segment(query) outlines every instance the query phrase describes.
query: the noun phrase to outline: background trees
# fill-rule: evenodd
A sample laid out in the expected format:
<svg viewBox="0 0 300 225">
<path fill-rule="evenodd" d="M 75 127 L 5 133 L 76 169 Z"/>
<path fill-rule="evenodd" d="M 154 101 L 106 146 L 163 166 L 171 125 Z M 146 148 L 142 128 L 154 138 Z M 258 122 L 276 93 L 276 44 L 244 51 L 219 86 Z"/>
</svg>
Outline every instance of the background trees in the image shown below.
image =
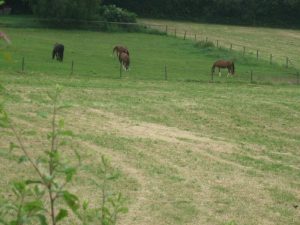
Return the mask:
<svg viewBox="0 0 300 225">
<path fill-rule="evenodd" d="M 196 20 L 210 22 L 232 23 L 236 24 L 261 25 L 300 25 L 300 0 L 218 0 L 141 0 L 132 0 L 128 1 L 120 0 L 103 0 L 103 4 L 115 4 L 123 8 L 126 8 L 135 12 L 141 16 L 162 18 L 181 19 Z"/>
</svg>

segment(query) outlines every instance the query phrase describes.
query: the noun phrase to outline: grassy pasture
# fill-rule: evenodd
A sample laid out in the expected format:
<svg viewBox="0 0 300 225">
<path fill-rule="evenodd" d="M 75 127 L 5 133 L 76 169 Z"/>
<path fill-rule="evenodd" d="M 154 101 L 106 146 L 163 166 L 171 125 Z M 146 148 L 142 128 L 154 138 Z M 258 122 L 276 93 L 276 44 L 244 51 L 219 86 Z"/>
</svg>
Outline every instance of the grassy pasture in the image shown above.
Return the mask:
<svg viewBox="0 0 300 225">
<path fill-rule="evenodd" d="M 121 217 L 120 225 L 169 224 L 210 224 L 214 225 L 243 224 L 284 224 L 299 225 L 300 211 L 293 206 L 300 204 L 300 134 L 300 88 L 295 85 L 265 85 L 249 84 L 249 70 L 253 69 L 261 77 L 267 77 L 264 82 L 273 82 L 292 72 L 278 65 L 270 66 L 266 63 L 249 57 L 243 58 L 238 54 L 220 50 L 195 48 L 194 43 L 169 37 L 131 33 L 103 33 L 83 31 L 70 31 L 39 29 L 24 29 L 4 28 L 14 43 L 9 48 L 1 43 L 0 82 L 6 88 L 1 93 L 1 100 L 5 101 L 7 109 L 23 136 L 27 146 L 31 146 L 33 155 L 38 155 L 43 145 L 47 146 L 46 134 L 50 126 L 50 108 L 46 92 L 52 90 L 56 83 L 64 87 L 63 101 L 70 103 L 72 108 L 64 110 L 60 116 L 65 118 L 67 128 L 74 130 L 74 135 L 67 140 L 70 145 L 63 152 L 72 161 L 75 157 L 70 149 L 77 148 L 83 156 L 84 164 L 72 190 L 95 205 L 99 200 L 100 192 L 90 180 L 98 180 L 96 170 L 101 154 L 108 155 L 121 172 L 121 180 L 113 189 L 121 189 L 128 198 L 129 213 Z M 1 195 L 8 195 L 11 182 L 15 179 L 32 174 L 29 168 L 16 164 L 6 148 L 13 135 L 6 130 L 0 130 L 0 183 Z M 237 77 L 216 77 L 216 83 L 209 83 L 211 63 L 219 57 L 237 59 Z M 113 44 L 124 43 L 129 47 L 132 57 L 131 70 L 119 78 L 119 65 L 111 54 Z M 65 60 L 62 64 L 51 60 L 52 46 L 58 40 L 66 45 Z M 21 60 L 25 55 L 25 74 L 20 73 Z M 168 69 L 168 81 L 163 81 L 165 63 Z M 75 62 L 74 75 L 70 76 L 71 60 Z M 71 219 L 67 224 L 75 224 L 77 220 Z"/>
<path fill-rule="evenodd" d="M 184 31 L 188 31 L 189 38 L 193 39 L 196 32 L 200 40 L 206 37 L 213 40 L 219 40 L 221 46 L 229 48 L 232 42 L 234 50 L 243 51 L 243 46 L 245 46 L 248 53 L 256 54 L 256 50 L 258 49 L 262 58 L 269 61 L 270 54 L 273 54 L 273 60 L 280 64 L 285 64 L 286 57 L 289 57 L 296 68 L 300 69 L 299 49 L 300 47 L 300 30 L 284 29 L 248 27 L 241 26 L 223 25 L 210 24 L 186 22 L 152 19 L 140 19 L 140 22 L 155 24 L 168 25 L 170 34 L 174 33 L 174 29 L 176 26 L 178 35 L 183 36 Z"/>
</svg>

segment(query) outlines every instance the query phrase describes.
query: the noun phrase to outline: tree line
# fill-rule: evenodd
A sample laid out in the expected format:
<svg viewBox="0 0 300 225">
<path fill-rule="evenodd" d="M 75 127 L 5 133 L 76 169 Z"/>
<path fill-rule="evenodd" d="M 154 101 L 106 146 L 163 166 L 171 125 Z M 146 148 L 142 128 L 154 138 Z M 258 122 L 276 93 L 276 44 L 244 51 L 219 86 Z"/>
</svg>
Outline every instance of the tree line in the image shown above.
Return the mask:
<svg viewBox="0 0 300 225">
<path fill-rule="evenodd" d="M 33 13 L 41 17 L 85 19 L 95 19 L 98 15 L 102 13 L 101 5 L 110 5 L 114 4 L 119 7 L 132 11 L 143 17 L 190 20 L 208 22 L 231 24 L 260 25 L 287 26 L 300 26 L 300 0 L 126 0 L 37 0 L 5 0 L 6 4 L 12 7 L 12 13 Z"/>
<path fill-rule="evenodd" d="M 221 0 L 144 0 L 132 0 L 128 1 L 120 0 L 103 0 L 103 4 L 115 4 L 120 7 L 125 8 L 138 14 L 139 16 L 156 18 L 179 19 L 196 20 L 196 21 L 224 23 L 255 25 L 260 25 L 291 26 L 300 25 L 300 0 Z"/>
</svg>

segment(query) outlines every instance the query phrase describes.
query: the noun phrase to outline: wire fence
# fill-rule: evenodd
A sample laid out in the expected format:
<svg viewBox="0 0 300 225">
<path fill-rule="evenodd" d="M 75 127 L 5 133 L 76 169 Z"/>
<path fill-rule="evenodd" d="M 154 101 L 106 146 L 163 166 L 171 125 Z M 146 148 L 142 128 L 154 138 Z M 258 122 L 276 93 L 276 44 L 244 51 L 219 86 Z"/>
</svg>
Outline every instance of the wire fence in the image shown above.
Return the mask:
<svg viewBox="0 0 300 225">
<path fill-rule="evenodd" d="M 193 64 L 185 64 L 185 61 L 181 64 L 167 62 L 159 62 L 155 61 L 150 63 L 145 61 L 138 61 L 136 58 L 132 63 L 129 71 L 124 71 L 116 58 L 112 58 L 108 65 L 105 68 L 100 65 L 95 65 L 94 63 L 87 60 L 75 60 L 71 58 L 62 63 L 45 58 L 41 61 L 38 61 L 31 57 L 25 57 L 27 56 L 10 63 L 7 69 L 14 73 L 18 73 L 24 76 L 35 76 L 39 79 L 45 79 L 39 75 L 41 74 L 45 74 L 49 76 L 55 76 L 63 78 L 82 78 L 89 79 L 98 78 L 115 79 L 138 80 L 163 81 L 176 81 L 208 83 L 212 82 L 217 83 L 239 83 L 262 84 L 289 84 L 300 85 L 300 74 L 288 71 L 284 68 L 277 71 L 267 69 L 263 71 L 259 69 L 255 69 L 253 70 L 246 67 L 241 67 L 235 76 L 227 75 L 227 70 L 223 70 L 220 77 L 217 71 L 213 74 L 205 66 Z"/>
<path fill-rule="evenodd" d="M 224 76 L 212 75 L 210 70 L 204 69 L 196 64 L 190 65 L 183 63 L 179 65 L 175 63 L 155 61 L 153 64 L 141 61 L 137 62 L 133 61 L 131 66 L 133 69 L 128 72 L 123 71 L 116 60 L 112 60 L 111 66 L 112 70 L 106 70 L 86 61 L 71 59 L 63 64 L 63 66 L 45 59 L 44 63 L 40 63 L 33 59 L 24 52 L 24 57 L 8 64 L 8 68 L 12 71 L 17 71 L 25 74 L 37 72 L 47 73 L 47 71 L 55 71 L 59 74 L 71 76 L 81 75 L 102 77 L 107 78 L 117 78 L 130 77 L 130 79 L 170 80 L 194 82 L 238 82 L 261 83 L 277 83 L 300 84 L 299 72 L 292 59 L 288 57 L 283 58 L 266 52 L 249 48 L 238 44 L 234 44 L 209 37 L 202 33 L 202 34 L 179 30 L 175 27 L 170 27 L 166 25 L 143 23 L 126 23 L 99 21 L 76 21 L 79 27 L 82 25 L 85 29 L 102 30 L 102 28 L 109 29 L 119 28 L 132 31 L 137 31 L 141 30 L 147 32 L 153 32 L 158 31 L 165 34 L 186 40 L 190 40 L 208 42 L 213 42 L 216 48 L 225 48 L 229 51 L 239 51 L 241 56 L 250 55 L 263 63 L 269 64 L 269 68 L 274 63 L 280 61 L 284 61 L 279 71 L 269 70 L 262 70 L 245 66 L 241 68 L 237 76 L 231 77 Z M 16 23 L 11 27 L 44 27 L 46 25 L 52 26 L 52 20 L 40 20 L 32 19 L 21 23 Z M 66 21 L 64 26 L 73 25 L 75 21 L 74 20 Z M 0 22 L 0 26 L 5 26 L 9 27 L 12 25 Z M 152 68 L 156 68 L 154 71 Z"/>
<path fill-rule="evenodd" d="M 186 40 L 187 39 L 196 41 L 211 42 L 218 48 L 223 48 L 232 51 L 232 50 L 241 52 L 244 56 L 249 55 L 254 57 L 260 60 L 268 61 L 271 65 L 274 63 L 279 63 L 287 68 L 292 67 L 298 70 L 299 67 L 296 64 L 296 59 L 291 58 L 293 57 L 279 55 L 271 53 L 265 50 L 262 50 L 258 48 L 249 47 L 249 45 L 245 43 L 246 44 L 240 44 L 234 43 L 228 40 L 220 39 L 212 37 L 202 31 L 201 33 L 197 32 L 184 30 L 181 30 L 175 27 L 171 27 L 167 25 L 147 24 L 148 27 L 154 29 L 158 29 L 162 32 L 164 32 L 169 35 Z"/>
</svg>

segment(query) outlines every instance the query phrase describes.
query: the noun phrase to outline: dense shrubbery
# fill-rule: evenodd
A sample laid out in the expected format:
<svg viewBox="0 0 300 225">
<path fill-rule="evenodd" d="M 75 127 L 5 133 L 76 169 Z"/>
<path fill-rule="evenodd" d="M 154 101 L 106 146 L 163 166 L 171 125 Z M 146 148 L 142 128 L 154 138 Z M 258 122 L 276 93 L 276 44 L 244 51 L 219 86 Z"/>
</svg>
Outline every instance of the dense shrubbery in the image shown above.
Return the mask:
<svg viewBox="0 0 300 225">
<path fill-rule="evenodd" d="M 28 11 L 30 8 L 34 14 L 42 18 L 47 18 L 56 19 L 60 21 L 68 19 L 83 20 L 98 19 L 102 19 L 106 21 L 113 22 L 136 22 L 137 15 L 136 14 L 120 8 L 113 5 L 109 5 L 101 6 L 101 0 L 49 0 L 24 0 L 20 1 L 12 0 L 6 0 L 5 4 L 12 7 L 14 11 Z"/>
<path fill-rule="evenodd" d="M 34 14 L 38 15 L 40 17 L 46 18 L 50 18 L 62 20 L 67 18 L 68 19 L 81 19 L 79 20 L 93 19 L 96 15 L 99 9 L 100 5 L 100 0 L 88 0 L 84 1 L 80 0 L 63 0 L 65 1 L 57 0 L 28 0 Z"/>
<path fill-rule="evenodd" d="M 126 1 L 120 0 L 103 0 L 103 4 L 115 4 L 120 7 L 136 12 L 141 16 L 163 18 L 186 19 L 199 20 L 213 22 L 245 24 L 261 24 L 284 25 L 288 24 L 295 25 L 300 25 L 300 0 L 263 0 L 191 0 L 143 0 L 145 1 L 137 0 Z"/>
<path fill-rule="evenodd" d="M 100 14 L 103 18 L 105 21 L 114 22 L 136 22 L 137 16 L 136 14 L 123 9 L 115 6 L 116 5 L 107 5 L 109 6 L 105 6 L 101 7 Z"/>
</svg>

